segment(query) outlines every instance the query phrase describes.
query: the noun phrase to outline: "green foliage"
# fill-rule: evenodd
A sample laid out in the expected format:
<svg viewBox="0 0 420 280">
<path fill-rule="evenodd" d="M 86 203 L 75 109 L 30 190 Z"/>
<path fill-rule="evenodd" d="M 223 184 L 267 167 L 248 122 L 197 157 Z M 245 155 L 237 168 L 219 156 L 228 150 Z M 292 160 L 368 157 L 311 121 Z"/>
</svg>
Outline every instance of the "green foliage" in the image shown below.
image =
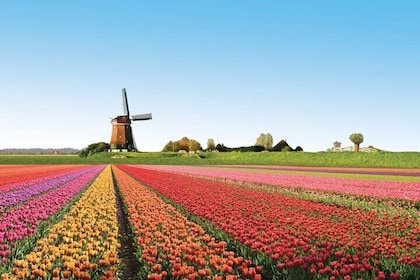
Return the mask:
<svg viewBox="0 0 420 280">
<path fill-rule="evenodd" d="M 354 144 L 359 144 L 363 143 L 364 139 L 363 135 L 360 133 L 354 133 L 350 135 L 349 138 Z"/>
<path fill-rule="evenodd" d="M 354 144 L 354 148 L 355 152 L 359 152 L 359 148 L 360 144 L 364 141 L 364 138 L 362 134 L 360 133 L 352 133 L 349 138 Z"/>
<path fill-rule="evenodd" d="M 102 142 L 97 142 L 99 143 L 95 143 L 88 145 L 88 147 L 84 149 L 83 148 L 79 154 L 80 157 L 85 158 L 93 155 L 94 154 L 109 150 L 110 146 L 108 143 Z"/>
<path fill-rule="evenodd" d="M 188 137 L 183 137 L 183 138 L 177 141 L 170 141 L 166 144 L 162 150 L 162 152 L 177 152 L 183 150 L 187 152 L 192 151 L 196 152 L 194 151 L 202 150 L 201 144 L 197 141 L 193 139 L 189 139 Z"/>
<path fill-rule="evenodd" d="M 212 151 L 210 150 L 215 150 L 216 148 L 216 146 L 214 140 L 210 138 L 209 140 L 208 138 L 207 145 L 207 150 Z"/>
<path fill-rule="evenodd" d="M 180 141 L 179 139 L 180 149 L 180 150 L 184 150 L 188 152 L 189 150 L 189 145 L 190 139 L 187 138 L 189 137 L 183 137 Z"/>
<path fill-rule="evenodd" d="M 199 142 L 195 140 L 193 140 L 191 139 L 188 143 L 188 150 L 191 151 L 195 151 L 202 150 L 202 148 Z"/>
<path fill-rule="evenodd" d="M 220 143 L 216 145 L 216 150 L 220 152 L 227 152 L 228 147 L 227 149 L 226 145 L 225 147 L 223 143 L 221 145 Z"/>
<path fill-rule="evenodd" d="M 259 135 L 256 141 L 255 146 L 261 146 L 266 150 L 271 150 L 273 146 L 273 138 L 271 134 L 270 133 L 264 134 L 265 133 L 260 133 L 260 137 Z"/>
<path fill-rule="evenodd" d="M 181 150 L 181 147 L 179 141 L 169 141 L 164 147 L 162 151 L 163 152 L 173 152 Z"/>
<path fill-rule="evenodd" d="M 244 147 L 239 147 L 239 151 L 242 152 L 261 152 L 265 150 L 266 150 L 263 146 L 255 145 L 256 146 Z"/>
<path fill-rule="evenodd" d="M 218 144 L 216 147 L 216 151 L 217 150 L 220 152 L 261 152 L 265 150 L 263 146 L 258 145 L 252 146 L 244 146 L 233 148 L 227 147 L 222 144 Z"/>
</svg>

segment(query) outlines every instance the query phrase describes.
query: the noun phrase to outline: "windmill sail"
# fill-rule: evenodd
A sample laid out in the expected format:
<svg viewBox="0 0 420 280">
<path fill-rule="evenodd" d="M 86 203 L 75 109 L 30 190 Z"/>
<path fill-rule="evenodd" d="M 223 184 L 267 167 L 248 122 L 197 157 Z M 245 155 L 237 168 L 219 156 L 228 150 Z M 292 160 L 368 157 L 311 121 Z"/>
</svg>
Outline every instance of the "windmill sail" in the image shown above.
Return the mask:
<svg viewBox="0 0 420 280">
<path fill-rule="evenodd" d="M 127 97 L 126 90 L 125 88 L 122 89 L 122 93 L 123 105 L 124 115 L 129 116 L 130 116 L 129 112 L 128 103 Z"/>
<path fill-rule="evenodd" d="M 152 114 L 150 113 L 146 113 L 148 114 L 144 114 L 132 115 L 131 118 L 133 121 L 144 120 L 148 120 L 152 119 Z"/>
</svg>

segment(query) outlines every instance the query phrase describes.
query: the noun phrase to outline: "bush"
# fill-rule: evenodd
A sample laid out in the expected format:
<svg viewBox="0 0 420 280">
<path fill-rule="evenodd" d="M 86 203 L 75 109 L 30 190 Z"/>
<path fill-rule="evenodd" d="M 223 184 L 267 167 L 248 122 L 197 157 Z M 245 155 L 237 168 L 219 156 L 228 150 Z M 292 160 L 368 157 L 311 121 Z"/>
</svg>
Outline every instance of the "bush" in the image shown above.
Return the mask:
<svg viewBox="0 0 420 280">
<path fill-rule="evenodd" d="M 88 145 L 88 147 L 84 149 L 83 148 L 79 154 L 79 157 L 85 158 L 90 156 L 96 153 L 98 153 L 109 150 L 110 148 L 110 144 L 103 142 L 97 142 L 99 143 L 95 143 Z"/>
</svg>

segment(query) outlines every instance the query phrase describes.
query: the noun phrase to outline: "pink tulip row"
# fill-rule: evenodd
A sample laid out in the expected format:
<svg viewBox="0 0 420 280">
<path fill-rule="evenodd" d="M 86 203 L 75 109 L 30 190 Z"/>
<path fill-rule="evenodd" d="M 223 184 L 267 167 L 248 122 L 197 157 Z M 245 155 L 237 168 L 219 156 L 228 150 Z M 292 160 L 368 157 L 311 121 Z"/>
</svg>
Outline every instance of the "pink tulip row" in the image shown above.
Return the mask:
<svg viewBox="0 0 420 280">
<path fill-rule="evenodd" d="M 376 180 L 338 178 L 323 177 L 306 175 L 278 174 L 273 173 L 249 171 L 242 171 L 222 170 L 209 167 L 166 166 L 141 166 L 144 168 L 188 174 L 233 180 L 260 183 L 271 185 L 322 191 L 337 192 L 352 195 L 361 195 L 380 198 L 401 199 L 413 201 L 420 201 L 420 182 L 401 182 Z"/>
<path fill-rule="evenodd" d="M 27 238 L 32 235 L 41 221 L 45 220 L 62 208 L 78 193 L 96 177 L 105 166 L 86 167 L 84 172 L 78 172 L 79 176 L 51 190 L 24 202 L 24 203 L 8 209 L 0 213 L 0 268 L 2 263 L 8 263 L 18 241 Z"/>
<path fill-rule="evenodd" d="M 385 175 L 404 176 L 420 176 L 420 168 L 414 169 L 386 168 L 368 168 L 346 167 L 315 167 L 293 166 L 279 166 L 257 165 L 218 165 L 217 168 L 225 168 L 232 169 L 230 168 L 251 169 L 267 170 L 284 171 L 311 172 L 334 173 L 357 174 Z"/>
</svg>

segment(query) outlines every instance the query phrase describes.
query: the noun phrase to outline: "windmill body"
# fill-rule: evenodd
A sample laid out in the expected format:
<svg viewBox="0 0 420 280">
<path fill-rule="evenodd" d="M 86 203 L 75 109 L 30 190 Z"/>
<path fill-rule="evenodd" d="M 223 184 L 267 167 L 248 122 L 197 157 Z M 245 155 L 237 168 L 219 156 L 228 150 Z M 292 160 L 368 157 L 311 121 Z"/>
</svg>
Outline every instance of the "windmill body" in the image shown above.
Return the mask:
<svg viewBox="0 0 420 280">
<path fill-rule="evenodd" d="M 112 128 L 112 134 L 110 143 L 111 151 L 137 151 L 137 148 L 134 139 L 131 126 L 131 122 L 134 121 L 150 120 L 152 117 L 151 113 L 146 114 L 134 115 L 130 116 L 127 97 L 125 87 L 122 91 L 123 103 L 124 115 L 118 116 L 111 120 Z"/>
</svg>

